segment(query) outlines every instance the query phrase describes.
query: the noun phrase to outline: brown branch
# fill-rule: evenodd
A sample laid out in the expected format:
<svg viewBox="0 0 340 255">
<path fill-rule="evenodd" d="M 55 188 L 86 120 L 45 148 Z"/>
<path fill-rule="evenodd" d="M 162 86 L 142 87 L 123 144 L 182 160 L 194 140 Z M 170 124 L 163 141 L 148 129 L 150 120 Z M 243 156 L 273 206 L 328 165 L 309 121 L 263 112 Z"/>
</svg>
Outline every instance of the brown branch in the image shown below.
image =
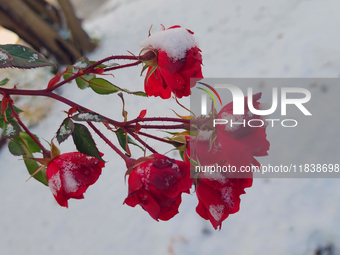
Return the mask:
<svg viewBox="0 0 340 255">
<path fill-rule="evenodd" d="M 34 11 L 21 0 L 0 0 L 0 8 L 11 20 L 11 22 L 17 24 L 15 33 L 16 32 L 20 37 L 24 38 L 26 42 L 30 44 L 34 47 L 40 46 L 40 48 L 34 48 L 38 51 L 42 51 L 41 46 L 42 46 L 52 53 L 57 59 L 60 63 L 69 64 L 74 63 L 77 59 L 81 57 L 81 52 L 63 38 L 54 30 L 52 26 L 45 21 L 40 18 Z M 18 26 L 22 27 L 19 30 Z"/>
<path fill-rule="evenodd" d="M 72 36 L 72 40 L 76 48 L 80 49 L 83 52 L 92 52 L 95 48 L 96 47 L 94 43 L 92 43 L 91 39 L 83 29 L 81 25 L 81 20 L 76 17 L 74 9 L 72 5 L 69 0 L 58 0 L 59 3 L 65 17 L 67 24 L 67 25 L 71 32 Z"/>
<path fill-rule="evenodd" d="M 24 0 L 25 3 L 35 12 L 45 20 L 52 24 L 57 24 L 59 28 L 62 26 L 60 17 L 58 11 L 53 5 L 49 3 L 44 0 Z"/>
</svg>

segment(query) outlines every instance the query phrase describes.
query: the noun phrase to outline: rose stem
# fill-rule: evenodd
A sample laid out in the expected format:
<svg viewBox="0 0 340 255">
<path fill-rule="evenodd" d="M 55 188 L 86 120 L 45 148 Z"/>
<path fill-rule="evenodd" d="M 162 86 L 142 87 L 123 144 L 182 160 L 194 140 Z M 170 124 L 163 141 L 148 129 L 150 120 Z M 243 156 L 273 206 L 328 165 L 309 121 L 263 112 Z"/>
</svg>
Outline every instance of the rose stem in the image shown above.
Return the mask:
<svg viewBox="0 0 340 255">
<path fill-rule="evenodd" d="M 166 139 L 155 136 L 152 135 L 147 133 L 141 132 L 139 130 L 138 134 L 151 138 L 155 140 L 161 141 L 162 142 L 171 144 L 175 146 L 178 145 L 180 145 L 180 143 L 174 141 L 166 140 Z"/>
<path fill-rule="evenodd" d="M 185 125 L 184 124 L 181 124 L 177 125 L 141 125 L 141 128 L 150 129 L 161 129 L 159 128 L 166 129 L 185 129 Z"/>
<path fill-rule="evenodd" d="M 137 58 L 133 56 L 113 56 L 106 58 L 96 62 L 81 72 L 82 73 L 79 72 L 68 78 L 58 83 L 52 87 L 45 90 L 49 91 L 53 91 L 58 88 L 67 83 L 85 74 L 91 73 L 92 70 L 97 66 L 104 62 L 108 61 L 112 59 L 121 59 L 136 60 Z M 108 71 L 112 70 L 119 69 L 132 66 L 137 65 L 142 62 L 139 61 L 137 61 L 131 64 L 128 64 L 115 67 L 109 68 L 103 71 Z"/>
<path fill-rule="evenodd" d="M 126 129 L 127 132 L 131 135 L 144 146 L 150 151 L 153 153 L 159 153 L 155 150 L 141 139 L 137 136 L 135 136 L 134 131 L 133 133 L 130 129 Z"/>
<path fill-rule="evenodd" d="M 175 118 L 161 117 L 155 117 L 151 118 L 137 118 L 126 122 L 127 125 L 139 122 L 154 121 L 162 121 L 175 122 L 188 123 L 192 123 L 192 120 L 184 119 Z"/>
<path fill-rule="evenodd" d="M 39 147 L 42 150 L 44 158 L 50 158 L 51 156 L 50 151 L 49 151 L 46 149 L 44 147 L 40 142 L 29 130 L 26 126 L 21 120 L 19 116 L 15 111 L 13 104 L 13 100 L 9 97 L 8 99 L 10 108 L 15 118 L 20 125 L 25 131 Z"/>
<path fill-rule="evenodd" d="M 97 133 L 99 137 L 105 141 L 118 155 L 125 161 L 127 166 L 130 162 L 128 161 L 132 160 L 128 157 L 117 148 L 110 140 L 106 137 L 96 128 L 92 122 L 87 122 L 90 127 Z"/>
</svg>

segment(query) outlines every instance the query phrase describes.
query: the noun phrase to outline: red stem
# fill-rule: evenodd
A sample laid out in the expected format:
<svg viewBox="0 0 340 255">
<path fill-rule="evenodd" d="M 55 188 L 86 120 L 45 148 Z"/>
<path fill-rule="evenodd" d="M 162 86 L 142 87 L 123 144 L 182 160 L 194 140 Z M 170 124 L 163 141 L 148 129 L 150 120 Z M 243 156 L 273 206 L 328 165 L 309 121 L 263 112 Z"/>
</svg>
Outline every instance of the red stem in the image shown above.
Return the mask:
<svg viewBox="0 0 340 255">
<path fill-rule="evenodd" d="M 105 58 L 99 61 L 98 61 L 87 68 L 81 73 L 79 73 L 79 72 L 72 76 L 58 83 L 52 87 L 47 89 L 47 91 L 53 91 L 58 88 L 71 81 L 85 74 L 89 74 L 95 67 L 107 61 L 115 59 L 135 60 L 137 60 L 137 57 L 133 56 L 117 55 L 118 56 L 113 56 Z M 118 69 L 136 65 L 137 65 L 142 62 L 141 61 L 137 61 L 131 64 L 123 65 L 122 66 L 109 68 L 103 71 L 108 71 Z"/>
<path fill-rule="evenodd" d="M 94 112 L 87 108 L 75 103 L 72 101 L 54 93 L 46 90 L 26 90 L 10 89 L 0 88 L 0 94 L 17 95 L 38 96 L 43 96 L 52 98 L 56 100 L 64 103 L 72 107 L 80 108 L 80 109 L 85 111 L 92 112 L 99 115 L 104 118 L 107 122 L 113 125 L 120 127 L 124 127 L 124 123 L 122 122 L 118 122 Z"/>
<path fill-rule="evenodd" d="M 97 66 L 105 62 L 116 59 L 117 60 L 137 60 L 139 59 L 135 56 L 118 55 L 114 56 L 111 56 L 98 61 L 89 67 L 87 68 L 91 68 L 91 70 Z"/>
<path fill-rule="evenodd" d="M 153 153 L 159 153 L 155 150 L 141 139 L 137 136 L 135 136 L 134 132 L 130 131 L 132 130 L 126 129 L 127 132 L 131 135 L 139 142 L 144 146 L 150 151 Z"/>
<path fill-rule="evenodd" d="M 177 125 L 141 125 L 141 128 L 150 129 L 161 129 L 159 128 L 166 129 L 185 129 L 185 125 L 184 124 L 181 124 Z"/>
<path fill-rule="evenodd" d="M 39 147 L 42 151 L 44 156 L 44 158 L 50 158 L 51 156 L 50 151 L 47 150 L 40 142 L 29 130 L 26 126 L 21 120 L 19 116 L 15 111 L 14 107 L 13 106 L 13 101 L 11 98 L 7 98 L 9 99 L 9 105 L 12 112 L 12 113 L 17 121 L 20 125 L 25 131 Z"/>
<path fill-rule="evenodd" d="M 133 120 L 129 121 L 126 122 L 127 125 L 139 122 L 154 121 L 162 121 L 175 122 L 188 123 L 192 123 L 192 120 L 176 118 L 160 117 L 154 117 L 152 118 L 137 118 Z"/>
<path fill-rule="evenodd" d="M 104 69 L 104 72 L 115 70 L 128 67 L 135 66 L 141 63 L 141 61 L 137 61 L 129 64 L 117 66 L 109 68 Z"/>
<path fill-rule="evenodd" d="M 46 91 L 50 91 L 51 92 L 55 90 L 65 84 L 85 74 L 83 73 L 79 73 L 79 72 L 70 77 L 58 83 L 51 87 L 46 89 Z"/>
<path fill-rule="evenodd" d="M 160 142 L 168 143 L 175 146 L 175 144 L 179 144 L 176 142 L 172 141 L 162 138 L 155 136 L 152 135 L 147 133 L 141 132 L 139 130 L 138 134 L 141 135 L 151 138 L 155 140 L 162 141 Z"/>
<path fill-rule="evenodd" d="M 126 162 L 126 165 L 129 165 L 131 159 L 128 157 L 117 148 L 110 140 L 106 137 L 96 128 L 92 122 L 87 122 L 90 127 L 97 133 L 99 137 L 103 139 L 120 157 Z"/>
<path fill-rule="evenodd" d="M 160 117 L 150 118 L 137 118 L 133 120 L 129 121 L 125 123 L 116 121 L 92 111 L 89 109 L 73 102 L 65 98 L 50 91 L 44 90 L 22 90 L 14 89 L 0 88 L 0 94 L 15 95 L 40 96 L 44 96 L 49 97 L 73 107 L 79 108 L 85 111 L 92 112 L 99 115 L 105 119 L 109 123 L 113 125 L 118 127 L 125 128 L 130 124 L 137 122 L 152 121 L 164 121 L 175 122 L 190 123 L 190 120 L 175 118 Z M 142 128 L 149 129 L 157 129 L 161 128 L 168 129 L 184 129 L 184 124 L 180 124 L 178 125 L 141 125 Z"/>
</svg>

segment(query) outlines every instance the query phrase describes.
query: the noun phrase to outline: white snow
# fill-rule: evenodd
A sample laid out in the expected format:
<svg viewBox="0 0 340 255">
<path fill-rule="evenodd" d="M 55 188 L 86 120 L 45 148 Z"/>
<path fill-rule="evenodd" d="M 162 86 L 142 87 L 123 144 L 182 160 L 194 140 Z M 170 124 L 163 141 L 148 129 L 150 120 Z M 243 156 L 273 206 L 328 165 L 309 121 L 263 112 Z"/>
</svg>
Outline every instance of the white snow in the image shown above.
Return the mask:
<svg viewBox="0 0 340 255">
<path fill-rule="evenodd" d="M 61 183 L 60 172 L 58 172 L 55 174 L 49 179 L 48 184 L 51 191 L 54 195 L 57 195 L 58 192 L 61 188 Z"/>
<path fill-rule="evenodd" d="M 38 58 L 38 54 L 34 53 L 33 53 L 31 57 L 29 58 L 28 62 L 35 62 Z"/>
<path fill-rule="evenodd" d="M 99 117 L 97 115 L 89 113 L 80 113 L 79 115 L 78 113 L 78 118 L 83 120 L 90 121 L 99 121 Z"/>
<path fill-rule="evenodd" d="M 209 141 L 210 138 L 212 134 L 212 131 L 210 130 L 201 130 L 199 133 L 198 137 L 198 141 L 204 142 L 205 141 Z"/>
<path fill-rule="evenodd" d="M 233 188 L 232 186 L 230 186 L 223 188 L 221 191 L 221 195 L 222 199 L 225 203 L 231 207 L 233 207 L 235 204 L 233 200 L 231 199 Z"/>
<path fill-rule="evenodd" d="M 246 123 L 244 117 L 243 119 L 243 115 L 236 115 L 230 114 L 226 112 L 222 112 L 221 117 L 226 120 L 229 121 L 225 124 L 225 128 L 223 128 L 227 131 L 234 131 L 240 128 L 241 127 L 246 126 Z"/>
<path fill-rule="evenodd" d="M 174 61 L 179 60 L 185 58 L 187 51 L 193 47 L 198 46 L 193 35 L 187 31 L 187 29 L 183 27 L 179 28 L 175 28 L 166 30 L 162 30 L 156 33 L 150 34 L 152 35 L 145 39 L 140 42 L 140 47 L 143 48 L 155 49 L 161 51 L 167 52 L 168 57 Z"/>
<path fill-rule="evenodd" d="M 32 179 L 25 183 L 29 176 L 21 159 L 11 156 L 6 147 L 0 153 L 0 254 L 26 255 L 47 254 L 52 255 L 75 254 L 89 255 L 96 254 L 157 254 L 184 255 L 233 254 L 252 255 L 275 254 L 316 254 L 315 249 L 332 243 L 335 247 L 334 255 L 339 255 L 340 225 L 340 179 L 255 179 L 251 188 L 246 189 L 247 194 L 241 196 L 240 212 L 231 215 L 223 222 L 221 231 L 215 231 L 209 221 L 203 220 L 196 212 L 197 200 L 195 192 L 191 195 L 183 194 L 179 214 L 167 222 L 156 222 L 139 206 L 132 208 L 122 204 L 128 193 L 128 187 L 124 180 L 126 165 L 111 149 L 94 134 L 94 138 L 107 163 L 95 185 L 90 186 L 83 200 L 69 200 L 69 209 L 62 208 L 55 201 L 49 189 Z M 194 36 L 200 44 L 204 65 L 202 70 L 205 77 L 239 77 L 243 78 L 264 77 L 338 77 L 340 68 L 339 0 L 316 1 L 260 0 L 256 1 L 242 0 L 237 1 L 227 0 L 196 1 L 136 0 L 131 1 L 110 0 L 101 8 L 106 13 L 99 13 L 90 21 L 83 23 L 92 36 L 101 39 L 101 47 L 87 57 L 93 61 L 115 54 L 125 54 L 127 49 L 137 55 L 140 50 L 138 43 L 147 35 L 150 25 L 163 24 L 167 27 L 178 24 L 195 32 Z M 281 165 L 284 160 L 304 164 L 316 161 L 329 163 L 338 158 L 340 139 L 337 122 L 331 123 L 332 117 L 339 119 L 340 87 L 327 87 L 328 92 L 323 92 L 323 86 L 310 87 L 313 97 L 307 108 L 315 115 L 324 116 L 313 122 L 299 123 L 302 131 L 282 134 L 280 129 L 267 127 L 268 139 L 271 143 L 269 156 L 257 159 L 263 164 Z M 90 90 L 80 91 L 75 84 L 67 84 L 61 94 L 97 112 L 121 121 L 121 101 L 116 95 L 100 96 Z M 172 100 L 165 101 L 159 98 L 146 99 L 124 94 L 128 116 L 138 116 L 140 109 L 148 109 L 148 116 L 176 116 L 168 109 L 173 109 L 183 116 L 187 113 Z M 66 116 L 62 111 L 69 110 L 67 106 L 56 102 L 49 117 L 31 130 L 49 142 Z M 142 90 L 144 77 L 139 77 L 141 66 L 114 72 L 115 78 L 111 82 L 132 91 Z M 76 151 L 71 138 L 60 145 L 62 153 Z M 147 139 L 157 151 L 164 153 L 172 148 Z M 116 142 L 116 137 L 102 125 L 97 126 L 112 142 Z M 141 158 L 144 152 L 131 146 L 132 153 Z M 183 98 L 181 103 L 189 107 L 189 98 Z M 271 102 L 271 96 L 266 99 L 264 95 L 259 102 Z M 175 157 L 176 153 L 168 152 L 167 157 Z M 6 77 L 0 69 L 0 80 Z M 27 81 L 27 71 L 21 83 Z M 160 132 L 154 132 L 159 135 L 167 135 Z"/>
<path fill-rule="evenodd" d="M 73 66 L 79 69 L 83 69 L 87 67 L 87 63 L 83 62 L 85 63 L 83 63 L 79 61 L 80 62 L 75 63 Z"/>
<path fill-rule="evenodd" d="M 13 136 L 14 135 L 16 131 L 14 127 L 11 123 L 7 123 L 6 129 L 5 131 L 5 135 L 9 137 L 9 136 Z"/>
<path fill-rule="evenodd" d="M 63 136 L 70 134 L 72 130 L 67 128 L 63 125 L 63 127 L 62 125 L 59 131 L 59 133 L 62 137 Z"/>
<path fill-rule="evenodd" d="M 223 215 L 224 205 L 210 205 L 209 207 L 209 211 L 213 218 L 217 221 L 219 221 L 222 217 Z"/>
<path fill-rule="evenodd" d="M 73 173 L 73 171 L 76 171 L 79 166 L 75 164 L 70 161 L 64 161 L 62 165 L 63 171 L 62 179 L 63 185 L 63 189 L 68 193 L 73 193 L 77 191 L 79 184 L 79 183 L 76 179 Z"/>
<path fill-rule="evenodd" d="M 3 61 L 8 59 L 8 55 L 0 51 L 0 61 Z"/>
<path fill-rule="evenodd" d="M 176 163 L 173 163 L 171 168 L 176 171 L 180 172 L 181 169 L 179 167 Z"/>
</svg>

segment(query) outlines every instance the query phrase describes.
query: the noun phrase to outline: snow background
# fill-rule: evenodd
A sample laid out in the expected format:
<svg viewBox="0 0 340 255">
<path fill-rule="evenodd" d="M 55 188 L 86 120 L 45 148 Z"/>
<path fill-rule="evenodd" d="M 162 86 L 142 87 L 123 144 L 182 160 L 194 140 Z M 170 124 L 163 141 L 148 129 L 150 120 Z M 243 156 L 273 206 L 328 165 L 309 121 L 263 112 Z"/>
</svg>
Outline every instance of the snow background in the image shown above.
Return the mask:
<svg viewBox="0 0 340 255">
<path fill-rule="evenodd" d="M 223 222 L 221 231 L 215 231 L 208 221 L 201 219 L 195 212 L 197 201 L 196 196 L 184 194 L 179 214 L 167 222 L 155 222 L 141 207 L 132 208 L 122 204 L 127 194 L 127 187 L 124 182 L 125 165 L 106 144 L 96 139 L 98 145 L 108 163 L 97 183 L 89 188 L 83 200 L 69 200 L 69 209 L 61 208 L 55 201 L 49 189 L 34 180 L 26 181 L 28 177 L 23 162 L 14 157 L 5 149 L 0 152 L 0 254 L 90 254 L 256 254 L 314 254 L 317 247 L 333 244 L 336 250 L 334 254 L 340 254 L 340 202 L 339 179 L 255 179 L 252 188 L 246 190 L 247 194 L 242 196 L 240 211 Z M 101 46 L 88 57 L 93 60 L 103 58 L 113 54 L 124 54 L 128 50 L 138 55 L 140 41 L 147 36 L 150 25 L 154 25 L 153 31 L 158 31 L 161 23 L 166 27 L 178 24 L 194 31 L 203 55 L 203 76 L 208 77 L 339 77 L 340 63 L 339 31 L 340 25 L 339 11 L 340 2 L 336 0 L 317 1 L 309 0 L 245 1 L 226 0 L 194 1 L 111 0 L 96 8 L 84 27 L 91 35 L 101 40 Z M 268 138 L 271 143 L 270 156 L 259 161 L 280 164 L 282 158 L 297 156 L 303 163 L 309 163 L 311 155 L 317 155 L 318 159 L 335 158 L 339 155 L 339 140 L 336 127 L 316 125 L 309 127 L 305 136 L 299 135 L 284 137 L 268 129 Z M 99 96 L 90 90 L 80 91 L 74 83 L 62 91 L 62 95 L 113 118 L 121 119 L 121 101 L 117 95 Z M 166 101 L 156 98 L 143 99 L 125 95 L 129 118 L 136 117 L 141 109 L 148 109 L 148 116 L 174 116 L 170 109 L 181 112 L 172 99 Z M 65 115 L 61 112 L 69 108 L 57 102 L 49 117 L 31 130 L 40 137 L 50 141 Z M 132 90 L 142 90 L 144 77 L 139 77 L 141 66 L 118 71 L 111 80 L 116 84 Z M 318 93 L 328 105 L 317 105 L 320 112 L 339 107 L 338 97 L 339 89 L 333 88 L 326 94 Z M 71 142 L 61 145 L 62 152 L 75 151 Z M 167 150 L 155 142 L 153 148 L 163 152 Z M 184 98 L 183 103 L 189 105 L 189 100 Z M 322 142 L 328 146 L 317 146 Z"/>
</svg>

